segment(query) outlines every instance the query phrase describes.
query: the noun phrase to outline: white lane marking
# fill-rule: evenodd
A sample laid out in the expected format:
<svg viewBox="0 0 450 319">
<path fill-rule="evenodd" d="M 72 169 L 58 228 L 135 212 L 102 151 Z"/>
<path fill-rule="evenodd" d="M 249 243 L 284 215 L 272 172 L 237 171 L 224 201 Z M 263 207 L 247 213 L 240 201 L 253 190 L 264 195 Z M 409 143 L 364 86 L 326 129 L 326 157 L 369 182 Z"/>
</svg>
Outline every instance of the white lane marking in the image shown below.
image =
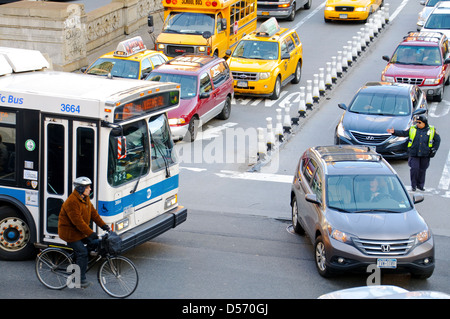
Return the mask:
<svg viewBox="0 0 450 319">
<path fill-rule="evenodd" d="M 237 179 L 241 179 L 257 181 L 273 182 L 288 183 L 292 183 L 293 179 L 293 175 L 289 175 L 271 174 L 267 173 L 247 172 L 238 172 L 225 170 L 221 170 L 220 173 L 215 173 L 216 176 L 227 178 Z"/>
<path fill-rule="evenodd" d="M 450 181 L 450 153 L 449 151 L 446 162 L 444 166 L 441 178 L 438 185 L 438 189 L 448 190 L 449 189 Z"/>
</svg>

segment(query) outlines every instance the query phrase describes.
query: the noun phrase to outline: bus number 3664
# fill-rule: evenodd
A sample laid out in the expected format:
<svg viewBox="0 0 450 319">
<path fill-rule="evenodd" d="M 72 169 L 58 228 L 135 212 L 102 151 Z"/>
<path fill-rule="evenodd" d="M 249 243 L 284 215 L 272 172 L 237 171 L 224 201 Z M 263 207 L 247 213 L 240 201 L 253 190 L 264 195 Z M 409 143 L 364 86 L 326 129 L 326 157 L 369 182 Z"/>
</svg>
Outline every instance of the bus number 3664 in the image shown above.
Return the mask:
<svg viewBox="0 0 450 319">
<path fill-rule="evenodd" d="M 80 113 L 80 105 L 63 104 L 62 102 L 61 107 L 61 109 L 59 109 L 63 112 L 72 113 Z"/>
</svg>

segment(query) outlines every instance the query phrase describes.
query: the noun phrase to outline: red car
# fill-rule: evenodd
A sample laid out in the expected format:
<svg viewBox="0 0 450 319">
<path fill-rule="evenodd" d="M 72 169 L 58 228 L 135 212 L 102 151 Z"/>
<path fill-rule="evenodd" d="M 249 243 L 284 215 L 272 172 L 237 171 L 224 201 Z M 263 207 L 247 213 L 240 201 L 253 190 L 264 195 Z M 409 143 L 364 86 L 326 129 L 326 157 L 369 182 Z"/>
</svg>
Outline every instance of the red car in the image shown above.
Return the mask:
<svg viewBox="0 0 450 319">
<path fill-rule="evenodd" d="M 181 91 L 180 104 L 178 108 L 168 112 L 169 122 L 174 140 L 186 138 L 188 142 L 195 140 L 197 134 L 198 128 L 215 117 L 224 120 L 229 118 L 231 111 L 231 102 L 234 94 L 233 83 L 233 79 L 228 65 L 224 59 L 212 56 L 184 54 L 169 61 L 152 71 L 146 79 L 151 81 L 172 82 L 179 83 Z"/>
<path fill-rule="evenodd" d="M 448 40 L 444 34 L 435 32 L 410 32 L 397 47 L 391 58 L 383 55 L 383 59 L 389 62 L 382 72 L 381 80 L 387 82 L 407 83 L 417 85 L 426 93 L 427 99 L 432 100 L 441 101 L 443 97 L 445 85 L 449 85 L 450 67 Z"/>
</svg>

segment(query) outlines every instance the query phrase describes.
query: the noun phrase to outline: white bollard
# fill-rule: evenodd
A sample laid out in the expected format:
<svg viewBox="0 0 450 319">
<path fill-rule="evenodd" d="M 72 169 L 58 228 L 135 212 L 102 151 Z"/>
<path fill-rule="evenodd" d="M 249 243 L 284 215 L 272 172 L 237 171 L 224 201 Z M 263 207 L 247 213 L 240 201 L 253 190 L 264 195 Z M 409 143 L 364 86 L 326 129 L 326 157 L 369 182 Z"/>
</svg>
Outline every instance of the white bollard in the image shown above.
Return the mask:
<svg viewBox="0 0 450 319">
<path fill-rule="evenodd" d="M 331 83 L 332 83 L 336 84 L 337 80 L 337 75 L 336 62 L 336 58 L 337 57 L 333 56 L 331 58 L 331 70 L 330 74 L 331 78 Z"/>
<path fill-rule="evenodd" d="M 324 96 L 325 95 L 326 81 L 325 82 L 324 68 L 319 68 L 319 92 L 320 96 Z M 327 74 L 327 79 L 328 77 L 328 73 Z M 328 69 L 326 70 L 328 71 Z"/>
<path fill-rule="evenodd" d="M 342 51 L 338 51 L 338 53 L 336 63 L 336 69 L 337 77 L 341 78 L 343 70 L 342 67 Z"/>
<path fill-rule="evenodd" d="M 376 23 L 374 22 L 374 18 L 372 17 L 368 19 L 369 23 L 370 24 L 373 36 L 374 37 L 376 37 L 378 34 L 378 30 L 376 26 Z"/>
<path fill-rule="evenodd" d="M 275 139 L 272 122 L 272 118 L 271 117 L 267 117 L 266 119 L 267 125 L 267 134 L 266 138 L 267 150 L 270 151 L 274 149 L 275 143 Z"/>
<path fill-rule="evenodd" d="M 287 104 L 284 109 L 285 109 L 285 111 L 283 123 L 283 130 L 284 134 L 288 134 L 291 133 L 292 129 L 290 113 L 290 104 Z"/>
<path fill-rule="evenodd" d="M 265 160 L 267 151 L 265 143 L 264 132 L 263 128 L 257 128 L 258 136 L 258 146 L 257 155 L 258 161 L 262 161 Z"/>
<path fill-rule="evenodd" d="M 306 105 L 307 109 L 312 109 L 313 104 L 312 89 L 312 80 L 307 80 L 306 95 Z"/>
<path fill-rule="evenodd" d="M 325 83 L 325 86 L 327 90 L 330 90 L 332 86 L 331 68 L 331 62 L 327 62 Z M 325 94 L 325 90 L 324 88 L 323 95 Z"/>
<path fill-rule="evenodd" d="M 298 110 L 299 117 L 305 117 L 306 115 L 306 109 L 305 92 L 305 87 L 300 87 L 300 99 L 299 103 Z"/>
<path fill-rule="evenodd" d="M 355 44 L 358 54 L 358 56 L 360 56 L 362 51 L 361 42 L 361 33 L 359 32 L 357 32 L 357 35 L 355 37 Z"/>
<path fill-rule="evenodd" d="M 385 3 L 383 7 L 384 15 L 385 23 L 388 24 L 389 22 L 389 4 L 387 3 Z"/>
<path fill-rule="evenodd" d="M 360 42 L 361 50 L 364 51 L 365 51 L 366 46 L 365 35 L 365 28 L 360 28 L 360 33 L 359 31 L 360 38 Z"/>
<path fill-rule="evenodd" d="M 352 49 L 352 61 L 356 61 L 358 56 L 358 54 L 356 46 L 356 40 L 354 36 L 352 37 L 352 41 L 347 41 L 351 43 Z"/>
<path fill-rule="evenodd" d="M 353 60 L 353 54 L 352 41 L 347 41 L 347 49 L 348 47 L 347 54 L 347 62 L 349 66 L 352 66 Z"/>
<path fill-rule="evenodd" d="M 320 98 L 319 85 L 319 76 L 318 74 L 314 74 L 314 79 L 313 84 L 314 82 L 313 89 L 313 93 L 312 91 L 313 97 L 313 101 L 314 103 L 318 103 Z"/>
<path fill-rule="evenodd" d="M 365 23 L 365 38 L 366 46 L 370 46 L 369 45 L 371 41 L 371 27 L 369 23 Z"/>
<path fill-rule="evenodd" d="M 282 142 L 283 140 L 283 129 L 282 120 L 282 116 L 281 112 L 282 112 L 281 108 L 277 108 L 279 109 L 276 109 L 277 114 L 276 116 L 277 122 L 275 128 L 275 137 L 278 142 Z"/>
<path fill-rule="evenodd" d="M 344 72 L 346 72 L 348 68 L 347 53 L 347 46 L 343 46 L 342 61 L 342 68 Z"/>
</svg>

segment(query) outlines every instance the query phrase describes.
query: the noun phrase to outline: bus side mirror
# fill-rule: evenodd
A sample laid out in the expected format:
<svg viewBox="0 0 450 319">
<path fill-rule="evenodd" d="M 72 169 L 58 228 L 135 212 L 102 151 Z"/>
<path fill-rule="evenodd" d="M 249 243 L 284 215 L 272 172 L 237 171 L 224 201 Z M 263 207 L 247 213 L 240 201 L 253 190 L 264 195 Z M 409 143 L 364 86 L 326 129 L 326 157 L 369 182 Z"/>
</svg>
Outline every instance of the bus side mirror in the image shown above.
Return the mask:
<svg viewBox="0 0 450 319">
<path fill-rule="evenodd" d="M 127 154 L 126 136 L 120 136 L 115 138 L 116 140 L 117 159 L 121 159 L 126 158 Z"/>
<path fill-rule="evenodd" d="M 148 23 L 149 31 L 147 31 L 151 34 L 152 32 L 153 34 L 154 28 L 153 16 L 149 15 L 147 19 Z"/>
<path fill-rule="evenodd" d="M 224 17 L 222 20 L 221 18 L 221 28 L 222 30 L 226 30 L 227 28 L 227 21 Z"/>
</svg>

